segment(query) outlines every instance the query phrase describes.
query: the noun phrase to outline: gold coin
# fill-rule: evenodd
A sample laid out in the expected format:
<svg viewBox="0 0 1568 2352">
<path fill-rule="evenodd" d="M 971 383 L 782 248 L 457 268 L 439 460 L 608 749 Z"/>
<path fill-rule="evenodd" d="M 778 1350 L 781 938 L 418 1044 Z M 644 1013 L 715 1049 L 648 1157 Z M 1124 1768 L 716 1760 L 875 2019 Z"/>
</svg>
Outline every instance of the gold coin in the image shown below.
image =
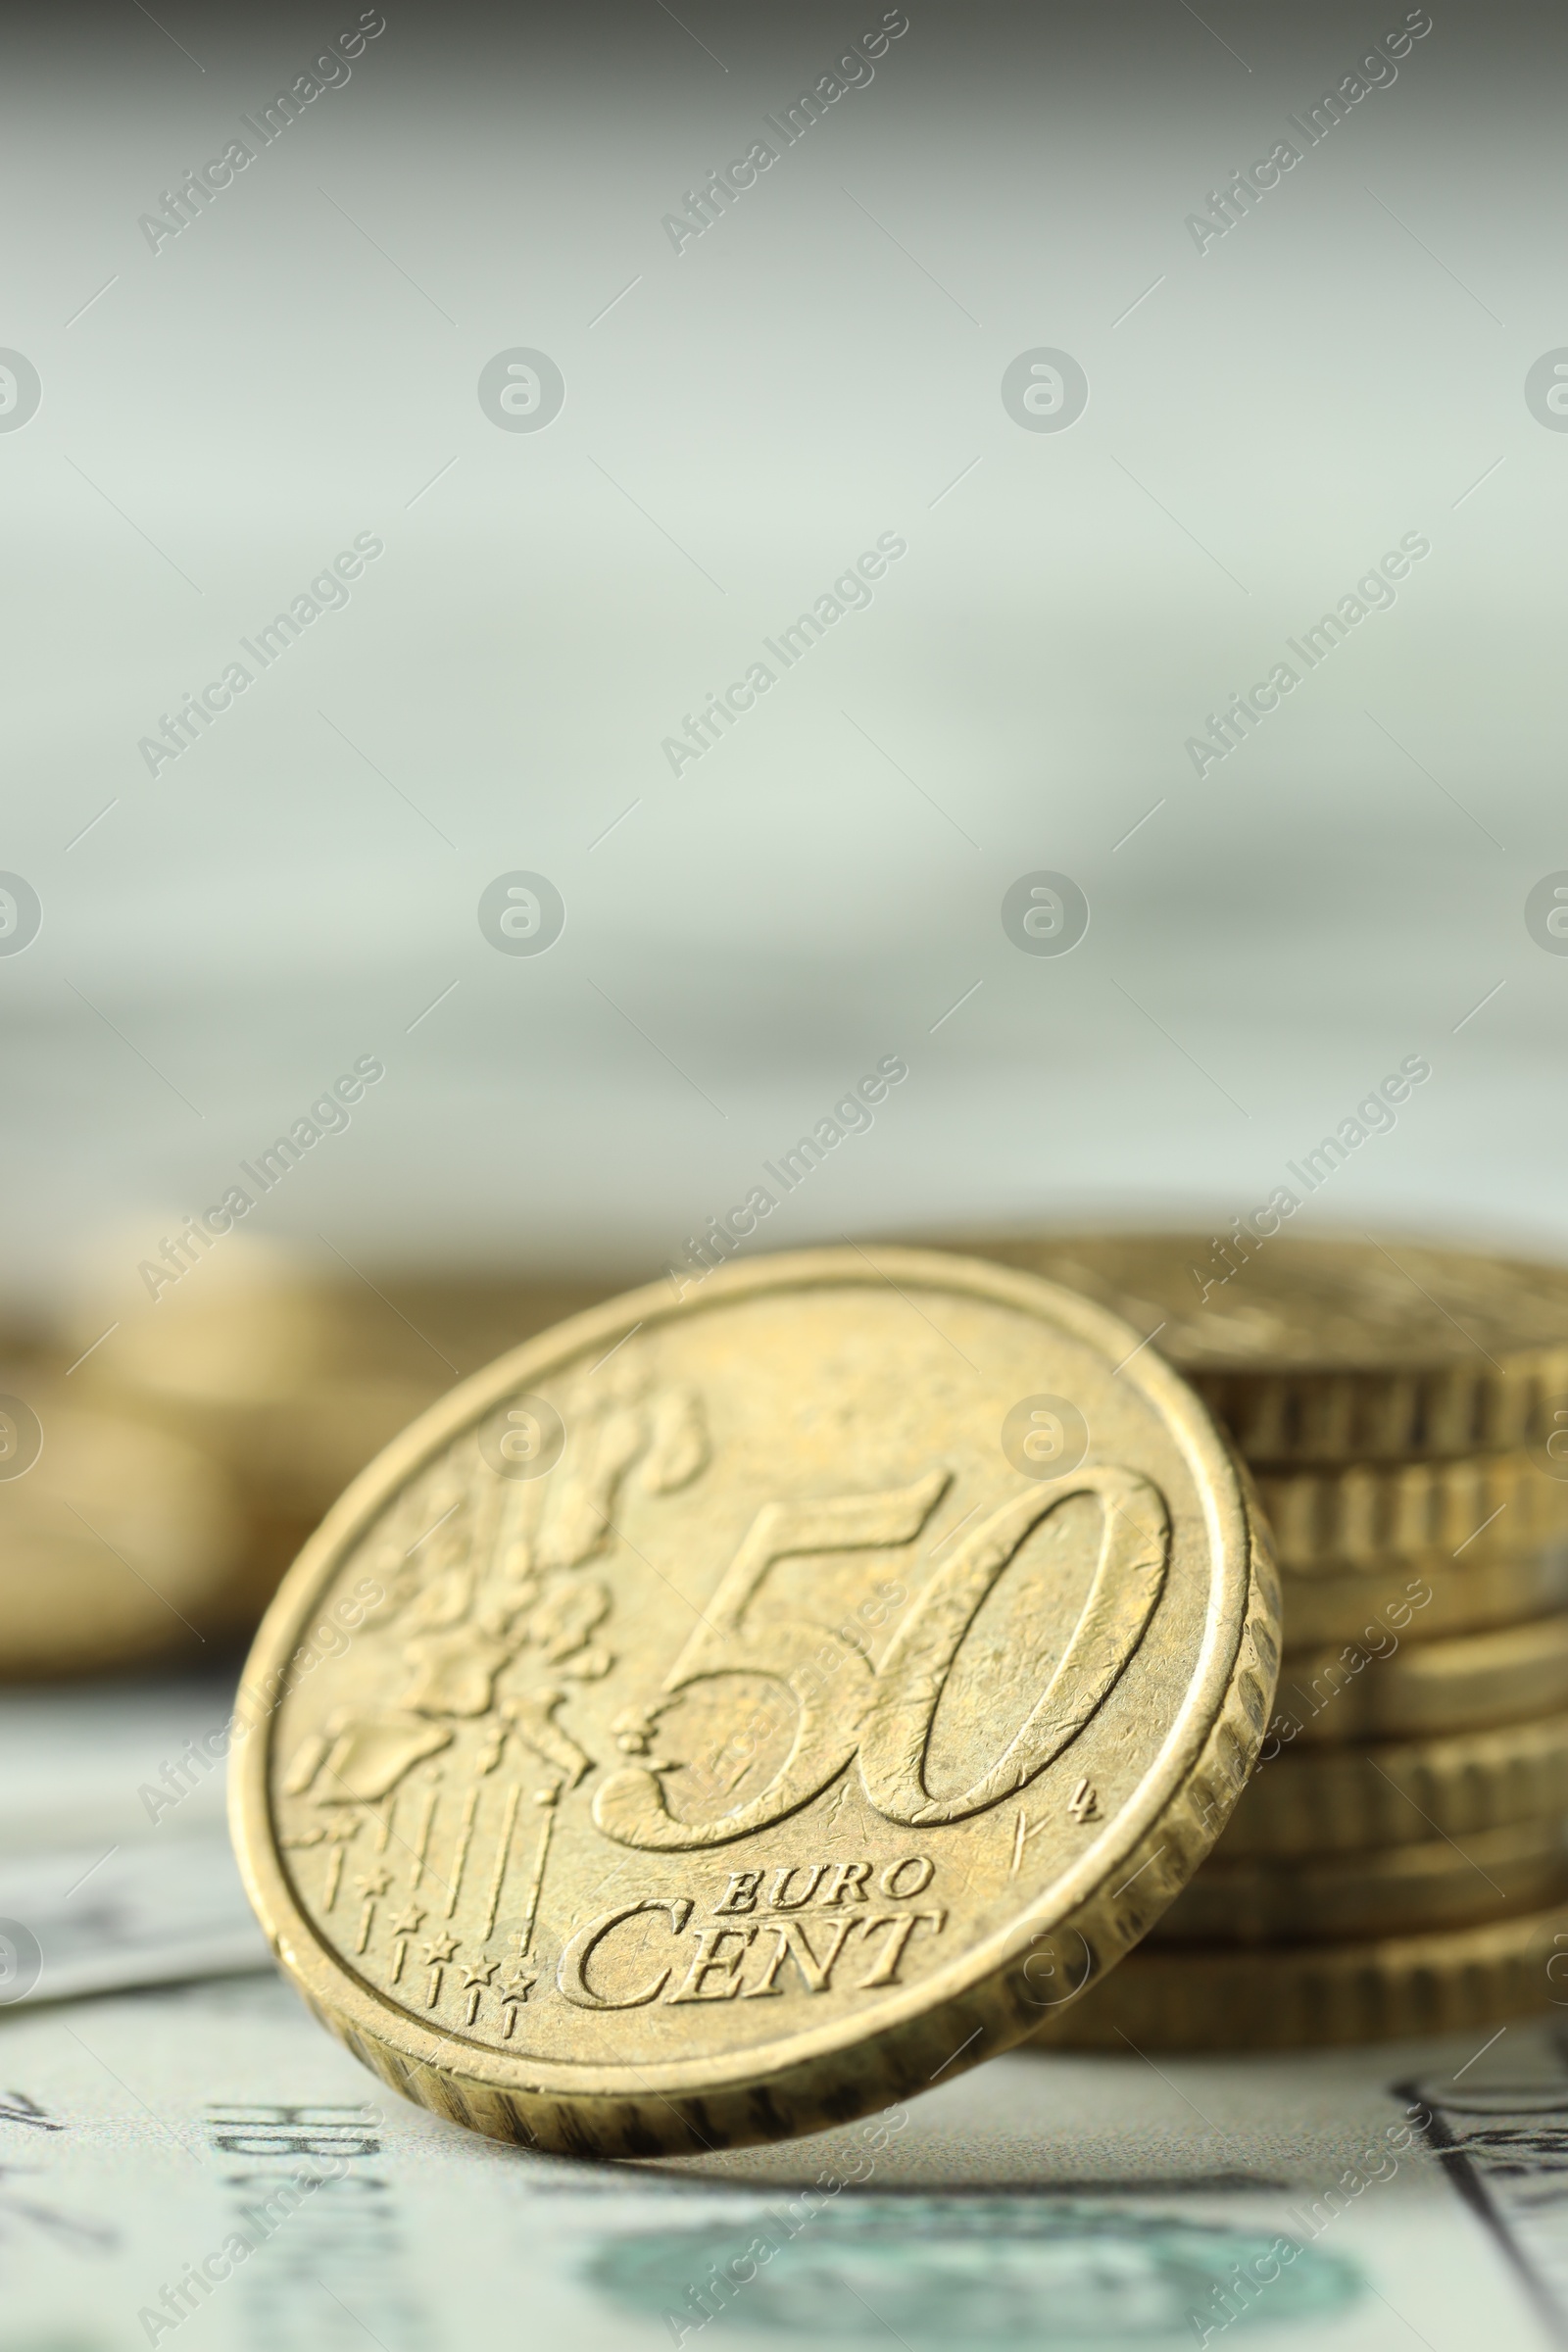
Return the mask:
<svg viewBox="0 0 1568 2352">
<path fill-rule="evenodd" d="M 1446 1553 L 1349 1570 L 1282 1571 L 1287 1654 L 1332 1642 L 1382 1642 L 1391 1631 L 1401 1639 L 1425 1639 L 1486 1630 L 1568 1607 L 1568 1544 L 1559 1544 L 1516 1554 L 1484 1554 L 1480 1545 L 1455 1559 Z"/>
<path fill-rule="evenodd" d="M 101 1409 L 150 1420 L 224 1465 L 241 1497 L 250 1537 L 233 1559 L 223 1596 L 225 1630 L 248 1636 L 312 1528 L 353 1476 L 456 1380 L 604 1294 L 596 1290 L 531 1285 L 504 1278 L 360 1279 L 333 1262 L 331 1281 L 293 1252 L 236 1231 L 205 1257 L 188 1242 L 178 1281 L 165 1270 L 155 1301 L 90 1303 L 58 1339 L 63 1363 L 91 1348 L 72 1385 Z"/>
<path fill-rule="evenodd" d="M 1548 1818 L 1502 1825 L 1467 1835 L 1461 1848 L 1446 1838 L 1337 1857 L 1228 1862 L 1223 1850 L 1209 1859 L 1151 1932 L 1150 1944 L 1268 1944 L 1354 1940 L 1470 1923 L 1520 1910 L 1537 1911 L 1568 1899 L 1568 1858 L 1562 1821 Z"/>
<path fill-rule="evenodd" d="M 1337 1470 L 1254 1471 L 1259 1495 L 1273 1531 L 1281 1564 L 1296 1570 L 1384 1564 L 1389 1558 L 1435 1552 L 1457 1556 L 1485 1531 L 1500 1544 L 1505 1520 L 1508 1544 L 1521 1549 L 1558 1538 L 1568 1529 L 1568 1483 L 1540 1471 L 1529 1454 L 1496 1454 L 1400 1464 L 1359 1463 Z"/>
<path fill-rule="evenodd" d="M 1014 2043 L 1034 2025 L 1041 1945 L 1069 1931 L 1098 1972 L 1137 1937 L 1198 1865 L 1247 1776 L 1273 1690 L 1278 1597 L 1232 1454 L 1180 1378 L 1097 1306 L 1001 1268 L 919 1252 L 841 1250 L 717 1270 L 676 1302 L 662 1284 L 581 1316 L 512 1354 L 442 1401 L 360 1479 L 308 1546 L 268 1615 L 249 1664 L 233 1827 L 252 1898 L 283 1965 L 330 2027 L 396 2089 L 482 2132 L 578 2153 L 651 2154 L 770 2139 L 877 2108 Z"/>
<path fill-rule="evenodd" d="M 590 1289 L 531 1286 L 508 1280 L 355 1279 L 334 1263 L 330 1280 L 290 1252 L 236 1232 L 225 1236 L 139 1312 L 123 1313 L 109 1341 L 92 1349 L 76 1379 L 96 1394 L 152 1416 L 224 1459 L 256 1504 L 270 1512 L 313 1523 L 360 1469 L 454 1382 L 604 1294 Z M 96 1302 L 62 1339 L 73 1356 L 104 1329 Z"/>
<path fill-rule="evenodd" d="M 1568 1268 L 1396 1242 L 1298 1241 L 1278 1228 L 1273 1235 L 1037 1237 L 965 1242 L 962 1246 L 1082 1291 L 1150 1335 L 1202 1394 L 1251 1461 L 1276 1463 L 1402 1458 L 1522 1448 L 1568 1431 L 1551 1409 L 1568 1398 Z"/>
<path fill-rule="evenodd" d="M 1290 2048 L 1393 2039 L 1473 2029 L 1568 2006 L 1568 1904 L 1456 1930 L 1344 1944 L 1240 1952 L 1226 1949 L 1139 1950 L 1077 2002 L 1062 2007 L 1033 2037 L 1054 2047 L 1155 2050 Z"/>
<path fill-rule="evenodd" d="M 478 1276 L 414 1277 L 376 1275 L 379 1305 L 412 1329 L 423 1364 L 428 1364 L 432 1348 L 442 1360 L 437 1365 L 449 1382 L 485 1367 L 506 1352 L 568 1317 L 598 1305 L 614 1295 L 619 1285 L 602 1280 L 576 1283 L 526 1281 L 494 1272 Z M 366 1324 L 366 1344 L 377 1349 L 373 1360 L 362 1351 L 361 1361 L 381 1363 L 382 1334 L 389 1318 L 383 1310 L 372 1334 Z M 416 1359 L 410 1348 L 405 1366 L 412 1369 Z"/>
<path fill-rule="evenodd" d="M 50 1677 L 201 1653 L 232 1631 L 228 1592 L 243 1534 L 235 1494 L 220 1467 L 187 1443 L 147 1422 L 80 1404 L 50 1384 L 22 1376 L 22 1395 L 0 1397 L 0 1679 Z"/>
<path fill-rule="evenodd" d="M 1495 1728 L 1347 1750 L 1327 1748 L 1301 1753 L 1271 1735 L 1261 1744 L 1259 1765 L 1226 1831 L 1225 1860 L 1348 1851 L 1419 1841 L 1435 1834 L 1463 1840 L 1469 1833 L 1525 1818 L 1568 1813 L 1568 1713 Z"/>
<path fill-rule="evenodd" d="M 60 1317 L 55 1346 L 67 1362 L 93 1346 L 79 1377 L 196 1404 L 215 1398 L 244 1406 L 287 1397 L 300 1382 L 338 1372 L 450 1385 L 533 1333 L 608 1296 L 608 1285 L 526 1282 L 505 1273 L 419 1277 L 360 1271 L 339 1256 L 302 1252 L 237 1229 L 217 1237 L 204 1256 L 191 1240 L 167 1265 L 143 1260 L 143 1280 L 123 1296 L 93 1292 Z M 111 1341 L 105 1333 L 104 1312 L 121 1317 Z"/>
<path fill-rule="evenodd" d="M 1483 1632 L 1425 1641 L 1403 1641 L 1393 1631 L 1326 1648 L 1290 1654 L 1282 1668 L 1271 1734 L 1298 1746 L 1400 1740 L 1462 1731 L 1568 1709 L 1568 1613 Z"/>
</svg>

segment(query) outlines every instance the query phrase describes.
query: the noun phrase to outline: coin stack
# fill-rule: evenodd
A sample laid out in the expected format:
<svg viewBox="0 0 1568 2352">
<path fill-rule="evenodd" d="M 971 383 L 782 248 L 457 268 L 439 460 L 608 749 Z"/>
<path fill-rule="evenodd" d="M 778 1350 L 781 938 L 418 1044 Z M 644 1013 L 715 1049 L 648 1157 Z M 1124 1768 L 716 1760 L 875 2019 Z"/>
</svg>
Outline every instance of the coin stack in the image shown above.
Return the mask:
<svg viewBox="0 0 1568 2352">
<path fill-rule="evenodd" d="M 1267 1240 L 1240 1229 L 1225 1238 L 1145 1237 L 971 1245 L 1110 1304 L 1186 1373 L 1243 1452 L 1275 1534 L 1284 1589 L 1285 1660 L 1258 1769 L 1215 1851 L 1130 1961 L 1046 2028 L 1043 2039 L 1082 2046 L 1262 2047 L 1392 2037 L 1508 2018 L 1568 1996 L 1568 1270 L 1402 1243 Z"/>
</svg>

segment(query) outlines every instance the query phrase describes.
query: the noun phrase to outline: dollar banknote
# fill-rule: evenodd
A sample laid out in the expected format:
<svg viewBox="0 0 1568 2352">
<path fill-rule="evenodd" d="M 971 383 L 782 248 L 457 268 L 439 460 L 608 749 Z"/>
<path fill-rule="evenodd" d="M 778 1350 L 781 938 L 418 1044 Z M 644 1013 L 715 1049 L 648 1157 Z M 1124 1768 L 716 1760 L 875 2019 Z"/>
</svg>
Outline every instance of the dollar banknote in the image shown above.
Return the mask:
<svg viewBox="0 0 1568 2352">
<path fill-rule="evenodd" d="M 234 1703 L 225 1678 L 206 1678 L 8 1693 L 0 1707 L 0 2008 L 264 1967 L 269 1952 L 244 1896 L 223 1820 L 225 1729 Z"/>
<path fill-rule="evenodd" d="M 254 1970 L 268 1964 L 269 1948 L 247 1903 L 226 1836 L 220 1826 L 195 1835 L 94 1851 L 91 1847 L 0 1859 L 0 2006 L 73 1998 L 93 1992 Z"/>
<path fill-rule="evenodd" d="M 662 2163 L 587 2164 L 495 2144 L 391 2097 L 320 2030 L 275 1976 L 261 1975 L 0 2013 L 0 2352 L 119 2352 L 176 2339 L 221 2352 L 466 2352 L 494 2341 L 588 2351 L 799 2341 L 825 2352 L 879 2345 L 1110 2352 L 1208 2344 L 1376 2352 L 1407 2343 L 1436 2352 L 1560 2346 L 1568 2337 L 1568 2075 L 1553 2022 L 1511 2027 L 1480 2050 L 1459 2041 L 1272 2059 L 1097 2057 L 1016 2052 L 876 2118 L 802 2141 Z"/>
<path fill-rule="evenodd" d="M 220 1826 L 224 1818 L 224 1734 L 236 1704 L 233 1675 L 212 1674 L 5 1690 L 0 1695 L 0 1856 L 125 1844 Z"/>
<path fill-rule="evenodd" d="M 819 2352 L 881 2345 L 1140 2352 L 1186 2344 L 1366 2352 L 1407 2342 L 1433 2352 L 1568 2345 L 1568 2013 L 1468 2039 L 1266 2059 L 1011 2054 L 885 2114 L 807 2140 L 663 2163 L 581 2164 L 490 2143 L 389 2095 L 320 2030 L 269 1968 L 222 1833 L 223 1734 L 233 1700 L 222 1677 L 15 1694 L 0 1712 L 0 1918 L 11 1921 L 12 1982 L 0 1985 L 0 2352 L 122 2352 L 174 2337 L 220 2352 L 466 2352 L 496 2337 L 586 2349 L 809 2341 Z"/>
</svg>

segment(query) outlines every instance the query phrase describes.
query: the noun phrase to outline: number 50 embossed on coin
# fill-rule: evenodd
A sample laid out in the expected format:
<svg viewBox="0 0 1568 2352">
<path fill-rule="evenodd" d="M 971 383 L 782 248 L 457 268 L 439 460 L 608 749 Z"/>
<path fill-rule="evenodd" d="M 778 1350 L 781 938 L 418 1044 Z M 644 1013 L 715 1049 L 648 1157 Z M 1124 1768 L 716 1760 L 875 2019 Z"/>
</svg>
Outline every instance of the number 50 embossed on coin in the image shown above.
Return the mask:
<svg viewBox="0 0 1568 2352">
<path fill-rule="evenodd" d="M 363 1474 L 312 1540 L 267 1617 L 245 1677 L 232 1817 L 250 1894 L 284 1965 L 322 2019 L 393 2087 L 492 2135 L 582 2154 L 684 2152 L 805 2132 L 891 2103 L 1020 2040 L 1139 1939 L 1211 1846 L 1254 1760 L 1277 1670 L 1278 1592 L 1233 1460 L 1195 1395 L 1123 1323 L 1035 1277 L 934 1252 L 841 1250 L 769 1258 L 716 1272 L 679 1301 L 662 1285 L 562 1325 L 454 1391 Z M 1083 1456 L 1059 1476 L 1017 1466 L 1007 1416 L 1046 1395 L 1082 1418 Z M 522 1414 L 556 1433 L 519 1475 L 507 1446 Z"/>
</svg>

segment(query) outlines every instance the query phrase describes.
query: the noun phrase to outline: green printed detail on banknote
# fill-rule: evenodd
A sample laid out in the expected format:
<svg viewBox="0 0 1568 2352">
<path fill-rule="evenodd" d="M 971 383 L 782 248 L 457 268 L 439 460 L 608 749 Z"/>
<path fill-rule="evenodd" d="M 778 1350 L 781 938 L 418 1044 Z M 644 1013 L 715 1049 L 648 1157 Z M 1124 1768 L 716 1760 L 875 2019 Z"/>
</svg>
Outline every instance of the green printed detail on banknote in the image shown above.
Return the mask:
<svg viewBox="0 0 1568 2352">
<path fill-rule="evenodd" d="M 0 2352 L 462 2352 L 514 2341 L 570 2352 L 721 2352 L 726 2341 L 848 2352 L 902 2342 L 911 2352 L 1384 2352 L 1406 2337 L 1437 2352 L 1549 2352 L 1568 2335 L 1568 2233 L 1555 2172 L 1568 2148 L 1568 2079 L 1548 2027 L 1510 2027 L 1489 2053 L 1470 2040 L 1252 2060 L 1012 2054 L 886 2114 L 805 2139 L 710 2157 L 608 2166 L 501 2147 L 375 2090 L 274 1977 L 262 1976 L 0 2012 Z M 526 2328 L 496 2335 L 496 2314 L 515 2313 Z"/>
<path fill-rule="evenodd" d="M 1351 2262 L 1250 2230 L 1138 2212 L 1107 2203 L 1013 2194 L 858 2196 L 834 2205 L 820 2188 L 738 2214 L 733 2222 L 636 2233 L 604 2246 L 585 2274 L 617 2307 L 661 2322 L 669 2342 L 688 2347 L 715 2321 L 729 2328 L 821 2340 L 954 2346 L 984 2352 L 994 2346 L 1160 2344 L 1194 2340 L 1194 2315 L 1209 2315 L 1239 2273 L 1270 2276 L 1279 2285 L 1257 2317 L 1273 2322 L 1332 2314 L 1358 2299 L 1364 2283 Z"/>
</svg>

